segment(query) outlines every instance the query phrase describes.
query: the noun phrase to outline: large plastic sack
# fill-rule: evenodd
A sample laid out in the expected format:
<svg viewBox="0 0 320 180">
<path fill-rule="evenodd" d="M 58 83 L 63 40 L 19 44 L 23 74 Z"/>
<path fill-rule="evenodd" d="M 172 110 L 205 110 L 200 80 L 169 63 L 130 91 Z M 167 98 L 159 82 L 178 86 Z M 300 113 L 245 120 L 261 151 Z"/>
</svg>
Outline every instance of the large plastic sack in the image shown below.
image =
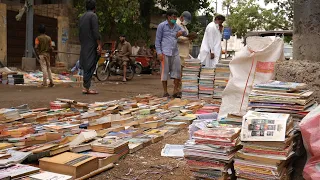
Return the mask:
<svg viewBox="0 0 320 180">
<path fill-rule="evenodd" d="M 304 168 L 303 175 L 304 179 L 307 180 L 319 180 L 320 178 L 320 106 L 317 107 L 317 108 L 313 110 L 302 120 L 300 124 L 300 128 L 305 148 L 307 152 L 308 156 L 308 160 Z"/>
<path fill-rule="evenodd" d="M 252 89 L 254 84 L 264 83 L 274 78 L 274 73 L 275 65 L 278 60 L 284 60 L 284 43 L 282 39 L 277 37 L 248 37 L 247 40 L 247 45 L 243 48 L 236 55 L 230 63 L 230 76 L 229 81 L 225 89 L 222 94 L 222 104 L 220 109 L 219 118 L 220 119 L 227 116 L 230 113 L 238 113 L 243 114 L 247 111 L 248 103 L 248 97 Z"/>
</svg>

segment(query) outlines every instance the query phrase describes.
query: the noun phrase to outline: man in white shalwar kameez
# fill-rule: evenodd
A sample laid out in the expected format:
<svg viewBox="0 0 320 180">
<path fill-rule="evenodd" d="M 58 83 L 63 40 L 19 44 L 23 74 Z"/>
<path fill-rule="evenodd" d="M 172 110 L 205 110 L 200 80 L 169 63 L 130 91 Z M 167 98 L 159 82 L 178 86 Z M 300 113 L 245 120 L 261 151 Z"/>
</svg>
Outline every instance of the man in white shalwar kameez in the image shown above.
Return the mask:
<svg viewBox="0 0 320 180">
<path fill-rule="evenodd" d="M 225 16 L 219 15 L 215 17 L 214 21 L 208 24 L 206 28 L 204 36 L 202 42 L 198 59 L 200 59 L 202 65 L 203 65 L 207 68 L 215 68 L 216 64 L 219 62 L 221 54 L 221 42 L 222 36 L 221 34 L 223 27 L 222 25 L 225 20 Z"/>
</svg>

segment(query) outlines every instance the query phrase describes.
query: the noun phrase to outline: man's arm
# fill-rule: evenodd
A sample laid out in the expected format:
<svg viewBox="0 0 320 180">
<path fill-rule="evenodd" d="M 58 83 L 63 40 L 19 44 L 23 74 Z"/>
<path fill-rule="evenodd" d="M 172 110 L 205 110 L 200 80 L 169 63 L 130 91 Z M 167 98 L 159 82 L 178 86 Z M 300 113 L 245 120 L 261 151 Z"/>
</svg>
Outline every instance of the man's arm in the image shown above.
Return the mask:
<svg viewBox="0 0 320 180">
<path fill-rule="evenodd" d="M 157 29 L 156 36 L 155 46 L 156 48 L 157 54 L 161 55 L 163 53 L 162 50 L 161 44 L 163 35 L 163 24 L 159 24 Z"/>
<path fill-rule="evenodd" d="M 101 48 L 101 41 L 100 43 L 101 36 L 99 32 L 98 18 L 96 14 L 93 14 L 91 22 L 92 32 L 93 30 L 93 36 L 96 41 L 97 41 L 98 46 L 98 50 L 100 53 L 102 49 Z"/>
<path fill-rule="evenodd" d="M 36 38 L 35 41 L 35 51 L 38 56 L 39 53 L 39 45 L 40 43 L 38 38 Z"/>
</svg>

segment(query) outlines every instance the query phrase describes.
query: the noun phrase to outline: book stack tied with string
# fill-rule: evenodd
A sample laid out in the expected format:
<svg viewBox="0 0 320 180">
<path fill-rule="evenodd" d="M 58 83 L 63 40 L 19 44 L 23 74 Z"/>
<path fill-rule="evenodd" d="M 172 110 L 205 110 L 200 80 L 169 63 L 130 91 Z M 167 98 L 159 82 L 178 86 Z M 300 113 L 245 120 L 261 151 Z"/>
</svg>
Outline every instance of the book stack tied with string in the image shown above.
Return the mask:
<svg viewBox="0 0 320 180">
<path fill-rule="evenodd" d="M 197 100 L 199 97 L 198 98 L 199 88 L 199 84 L 198 84 L 200 68 L 200 60 L 196 59 L 186 59 L 185 61 L 185 65 L 182 72 L 182 98 L 187 99 L 193 100 Z"/>
<path fill-rule="evenodd" d="M 260 112 L 283 113 L 291 114 L 294 119 L 296 126 L 300 122 L 302 118 L 306 116 L 309 112 L 317 106 L 317 104 L 313 97 L 313 91 L 308 90 L 306 84 L 302 83 L 289 82 L 273 81 L 268 81 L 270 82 L 255 85 L 249 97 L 249 106 L 248 104 L 249 109 Z"/>
<path fill-rule="evenodd" d="M 238 179 L 265 180 L 277 180 L 288 179 L 293 169 L 291 168 L 292 158 L 295 153 L 294 144 L 293 140 L 294 136 L 293 130 L 294 124 L 291 115 L 287 114 L 273 113 L 267 113 L 251 111 L 248 111 L 243 120 L 240 139 L 243 149 L 237 152 L 234 164 L 234 166 Z"/>
<path fill-rule="evenodd" d="M 214 68 L 202 68 L 200 73 L 199 86 L 199 99 L 212 99 L 213 95 L 213 90 L 214 72 Z"/>
<path fill-rule="evenodd" d="M 221 60 L 216 66 L 215 72 L 214 87 L 214 93 L 213 98 L 220 102 L 221 105 L 222 93 L 226 87 L 229 80 L 230 72 L 229 63 L 231 62 L 228 60 Z"/>
<path fill-rule="evenodd" d="M 228 179 L 235 175 L 233 168 L 233 159 L 236 152 L 240 149 L 239 142 L 240 128 L 236 128 L 218 127 L 220 128 L 215 128 L 199 130 L 194 133 L 193 139 L 186 142 L 184 149 L 184 155 L 188 165 L 192 173 L 192 178 L 197 179 Z"/>
</svg>

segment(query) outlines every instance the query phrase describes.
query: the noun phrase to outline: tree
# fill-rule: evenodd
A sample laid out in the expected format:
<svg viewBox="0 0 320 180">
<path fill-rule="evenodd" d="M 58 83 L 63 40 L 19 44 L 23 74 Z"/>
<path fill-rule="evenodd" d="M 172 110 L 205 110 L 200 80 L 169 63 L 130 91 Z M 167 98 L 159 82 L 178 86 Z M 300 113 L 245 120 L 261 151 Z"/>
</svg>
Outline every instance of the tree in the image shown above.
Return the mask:
<svg viewBox="0 0 320 180">
<path fill-rule="evenodd" d="M 125 34 L 131 39 L 146 38 L 147 34 L 143 26 L 143 22 L 140 18 L 140 2 L 143 0 L 116 0 L 118 1 L 110 0 L 98 0 L 97 3 L 96 15 L 97 14 L 99 18 L 99 25 L 101 34 L 108 37 L 108 39 L 118 39 L 111 36 L 118 34 Z M 75 0 L 74 4 L 78 12 L 79 18 L 85 10 L 85 5 L 83 0 Z"/>
<path fill-rule="evenodd" d="M 192 17 L 192 22 L 188 27 L 190 31 L 194 31 L 198 32 L 200 30 L 199 23 L 196 17 L 199 10 L 204 10 L 204 11 L 207 16 L 213 16 L 215 11 L 214 11 L 213 7 L 210 7 L 210 0 L 165 0 L 156 0 L 158 4 L 159 2 L 163 7 L 172 8 L 176 9 L 179 13 L 182 13 L 184 11 L 188 11 L 192 14 L 193 18 Z"/>
<path fill-rule="evenodd" d="M 265 0 L 265 2 L 266 4 L 271 3 L 273 3 L 277 5 L 274 10 L 274 11 L 278 12 L 281 11 L 285 13 L 286 17 L 287 17 L 289 22 L 293 22 L 293 15 L 294 17 L 293 10 L 294 0 Z"/>
<path fill-rule="evenodd" d="M 227 23 L 232 29 L 234 33 L 239 37 L 244 37 L 248 31 L 261 30 L 271 30 L 280 29 L 284 30 L 291 29 L 292 23 L 288 19 L 284 10 L 280 10 L 276 12 L 272 10 L 265 9 L 258 5 L 255 0 L 240 0 L 230 4 L 230 14 L 227 19 Z"/>
</svg>

